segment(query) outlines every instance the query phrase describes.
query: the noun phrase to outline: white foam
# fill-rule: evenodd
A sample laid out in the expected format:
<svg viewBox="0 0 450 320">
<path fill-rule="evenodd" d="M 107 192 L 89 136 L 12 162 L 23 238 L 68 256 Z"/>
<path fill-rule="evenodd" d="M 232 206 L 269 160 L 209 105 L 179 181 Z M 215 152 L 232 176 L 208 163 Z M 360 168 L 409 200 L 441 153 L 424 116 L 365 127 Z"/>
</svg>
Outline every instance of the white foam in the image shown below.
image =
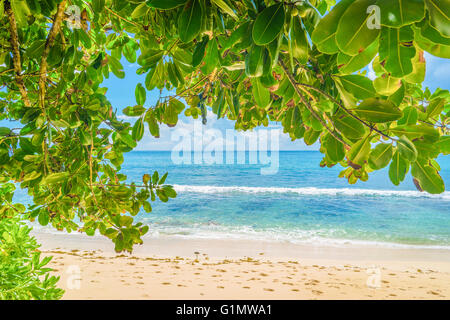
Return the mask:
<svg viewBox="0 0 450 320">
<path fill-rule="evenodd" d="M 214 186 L 174 185 L 175 190 L 180 193 L 203 193 L 207 194 L 226 193 L 280 193 L 304 195 L 317 195 L 340 196 L 345 196 L 349 197 L 354 196 L 373 196 L 396 197 L 423 198 L 432 198 L 437 199 L 450 200 L 450 192 L 443 192 L 445 193 L 435 195 L 424 192 L 414 191 L 392 190 L 361 189 L 353 188 L 324 188 L 308 187 L 298 188 L 276 187 L 258 187 L 236 186 Z"/>
<path fill-rule="evenodd" d="M 256 230 L 250 226 L 241 226 L 237 227 L 225 226 L 209 226 L 209 227 L 197 225 L 190 227 L 164 227 L 150 224 L 150 232 L 143 238 L 170 238 L 193 239 L 238 240 L 255 240 L 265 242 L 276 242 L 289 243 L 303 245 L 343 247 L 349 246 L 390 248 L 419 249 L 431 249 L 450 250 L 450 245 L 428 244 L 410 244 L 406 243 L 390 242 L 386 240 L 364 240 L 343 238 L 339 237 L 339 230 L 327 230 L 323 229 L 311 230 L 284 230 L 277 228 L 262 230 Z"/>
</svg>

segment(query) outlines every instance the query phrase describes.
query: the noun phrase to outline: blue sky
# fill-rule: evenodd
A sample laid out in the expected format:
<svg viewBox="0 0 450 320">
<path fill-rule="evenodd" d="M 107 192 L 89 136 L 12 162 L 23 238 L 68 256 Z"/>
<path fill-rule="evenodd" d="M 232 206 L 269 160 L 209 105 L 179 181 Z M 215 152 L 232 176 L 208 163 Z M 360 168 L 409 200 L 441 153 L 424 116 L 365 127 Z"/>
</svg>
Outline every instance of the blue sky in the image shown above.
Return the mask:
<svg viewBox="0 0 450 320">
<path fill-rule="evenodd" d="M 138 66 L 122 60 L 126 74 L 125 79 L 117 79 L 111 74 L 110 78 L 105 81 L 103 86 L 109 88 L 106 95 L 111 102 L 113 106 L 117 110 L 120 117 L 129 121 L 134 120 L 123 115 L 121 111 L 128 106 L 136 105 L 134 93 L 136 85 L 140 82 L 144 84 L 145 75 L 136 75 L 135 72 Z M 143 139 L 139 142 L 136 150 L 171 150 L 178 142 L 170 140 L 174 131 L 180 128 L 193 128 L 193 121 L 201 121 L 186 117 L 181 115 L 177 126 L 172 129 L 162 124 L 160 129 L 161 137 L 157 139 L 151 136 L 146 128 Z M 428 86 L 432 92 L 437 88 L 450 89 L 450 60 L 439 58 L 426 54 L 427 70 L 424 87 Z M 292 141 L 287 134 L 282 134 L 280 138 L 280 150 L 317 150 L 319 146 L 316 144 L 312 146 L 306 146 L 301 140 Z M 214 114 L 209 111 L 207 125 L 203 127 L 205 130 L 212 129 L 220 130 L 224 133 L 225 130 L 234 128 L 234 122 L 226 119 L 217 120 Z M 156 103 L 159 96 L 159 90 L 155 90 L 147 93 L 147 100 L 145 106 L 149 107 Z M 280 123 L 271 123 L 270 128 L 281 128 Z M 168 94 L 163 92 L 164 95 Z"/>
</svg>

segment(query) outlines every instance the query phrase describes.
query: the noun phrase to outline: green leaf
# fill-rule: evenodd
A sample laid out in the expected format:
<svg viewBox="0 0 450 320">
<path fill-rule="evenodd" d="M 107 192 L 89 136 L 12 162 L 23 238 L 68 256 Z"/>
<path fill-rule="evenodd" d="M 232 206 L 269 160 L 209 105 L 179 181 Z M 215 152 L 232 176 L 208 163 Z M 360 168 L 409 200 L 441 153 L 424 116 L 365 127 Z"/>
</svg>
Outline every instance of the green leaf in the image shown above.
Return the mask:
<svg viewBox="0 0 450 320">
<path fill-rule="evenodd" d="M 203 9 L 200 3 L 200 0 L 192 0 L 187 2 L 182 11 L 179 17 L 178 22 L 178 31 L 180 40 L 186 43 L 190 42 L 197 37 L 201 30 L 203 16 L 204 14 Z"/>
<path fill-rule="evenodd" d="M 144 127 L 142 118 L 141 118 L 137 120 L 132 129 L 132 137 L 134 140 L 139 141 L 142 139 L 144 132 Z"/>
<path fill-rule="evenodd" d="M 327 54 L 332 54 L 337 53 L 339 49 L 336 43 L 335 37 L 339 21 L 341 19 L 342 15 L 353 2 L 353 0 L 342 0 L 337 3 L 329 13 L 322 18 L 314 29 L 312 34 L 311 39 L 318 49 L 320 51 Z"/>
<path fill-rule="evenodd" d="M 306 32 L 302 27 L 301 20 L 297 17 L 292 17 L 292 26 L 290 34 L 290 52 L 292 57 L 297 59 L 300 64 L 306 64 L 308 60 L 309 43 L 308 42 Z"/>
<path fill-rule="evenodd" d="M 141 54 L 137 60 L 138 64 L 144 67 L 146 67 L 150 68 L 155 66 L 162 58 L 164 54 L 164 51 L 160 50 L 155 50 L 151 49 L 146 51 Z"/>
<path fill-rule="evenodd" d="M 271 100 L 270 91 L 263 86 L 258 78 L 252 78 L 251 82 L 252 84 L 252 90 L 253 96 L 257 105 L 263 108 L 267 107 L 270 104 Z"/>
<path fill-rule="evenodd" d="M 397 142 L 397 147 L 399 152 L 402 157 L 411 162 L 413 162 L 417 159 L 418 153 L 418 152 L 415 146 L 406 136 L 402 136 Z"/>
<path fill-rule="evenodd" d="M 124 115 L 131 116 L 131 117 L 138 116 L 142 115 L 146 110 L 146 108 L 141 105 L 136 105 L 138 106 L 128 107 L 127 107 L 122 111 Z"/>
<path fill-rule="evenodd" d="M 443 181 L 441 177 L 435 168 L 430 165 L 427 161 L 418 159 L 417 161 L 412 164 L 411 172 L 413 177 L 417 179 L 422 189 L 432 194 L 439 194 L 445 191 L 445 186 Z"/>
<path fill-rule="evenodd" d="M 11 133 L 11 129 L 6 127 L 0 127 L 0 136 L 6 136 L 10 134 Z"/>
<path fill-rule="evenodd" d="M 175 67 L 174 63 L 170 62 L 166 64 L 166 66 L 168 77 L 170 82 L 173 86 L 174 87 L 178 87 L 178 77 L 176 76 Z"/>
<path fill-rule="evenodd" d="M 339 52 L 337 59 L 337 63 L 339 70 L 340 74 L 351 74 L 367 66 L 373 59 L 376 55 L 378 51 L 379 41 L 374 41 L 371 45 L 362 52 L 354 56 L 350 56 L 343 53 Z"/>
<path fill-rule="evenodd" d="M 309 146 L 312 145 L 316 142 L 319 137 L 321 132 L 319 131 L 317 131 L 312 128 L 309 128 L 304 134 L 304 140 L 305 144 Z"/>
<path fill-rule="evenodd" d="M 192 65 L 193 67 L 197 67 L 202 61 L 204 58 L 206 50 L 206 47 L 208 43 L 209 39 L 207 36 L 204 36 L 201 42 L 197 43 L 192 56 Z"/>
<path fill-rule="evenodd" d="M 389 176 L 391 180 L 394 185 L 399 185 L 404 179 L 408 170 L 409 166 L 408 161 L 407 161 L 402 157 L 401 157 L 399 152 L 397 151 L 394 155 L 391 164 L 389 168 Z"/>
<path fill-rule="evenodd" d="M 388 165 L 392 158 L 393 150 L 393 148 L 391 144 L 387 144 L 379 143 L 371 152 L 368 160 L 369 166 L 375 170 L 377 170 L 382 169 Z"/>
<path fill-rule="evenodd" d="M 448 135 L 444 136 L 441 136 L 437 144 L 439 146 L 440 150 L 443 154 L 449 154 L 450 152 L 450 136 Z"/>
<path fill-rule="evenodd" d="M 417 158 L 432 159 L 438 157 L 440 150 L 438 143 L 431 143 L 421 140 L 414 140 L 414 144 L 416 149 L 417 149 L 418 154 Z"/>
<path fill-rule="evenodd" d="M 406 107 L 403 111 L 403 116 L 402 118 L 398 120 L 397 124 L 400 125 L 412 125 L 417 123 L 418 119 L 418 112 L 416 108 L 412 106 L 408 106 L 410 107 Z"/>
<path fill-rule="evenodd" d="M 421 21 L 425 16 L 425 9 L 424 0 L 378 0 L 376 4 L 380 8 L 380 12 L 381 24 L 385 26 L 397 28 L 417 22 Z"/>
<path fill-rule="evenodd" d="M 209 74 L 210 73 L 217 67 L 219 67 L 219 54 L 218 47 L 217 43 L 215 39 L 213 39 L 209 41 L 207 46 L 205 58 L 204 57 L 205 64 L 202 70 L 205 74 Z"/>
<path fill-rule="evenodd" d="M 211 0 L 212 2 L 213 3 L 218 6 L 221 10 L 232 17 L 233 19 L 238 20 L 238 16 L 236 14 L 229 6 L 225 1 L 221 0 Z"/>
<path fill-rule="evenodd" d="M 255 44 L 260 46 L 268 44 L 275 40 L 283 28 L 285 20 L 285 13 L 283 3 L 279 3 L 268 7 L 258 14 L 258 15 L 253 26 L 252 33 L 253 40 Z"/>
<path fill-rule="evenodd" d="M 41 57 L 45 46 L 46 40 L 36 40 L 26 49 L 25 53 L 28 58 L 33 59 L 38 59 Z"/>
<path fill-rule="evenodd" d="M 343 115 L 336 116 L 333 118 L 336 128 L 346 137 L 350 139 L 358 139 L 362 138 L 365 134 L 365 129 L 361 122 L 350 116 L 345 114 L 341 114 Z"/>
<path fill-rule="evenodd" d="M 152 176 L 152 184 L 155 185 L 158 183 L 159 179 L 159 173 L 156 171 L 155 170 Z"/>
<path fill-rule="evenodd" d="M 330 160 L 336 163 L 340 162 L 344 157 L 345 156 L 344 147 L 342 143 L 335 138 L 330 134 L 328 134 L 325 138 L 323 144 L 326 149 L 326 154 Z"/>
<path fill-rule="evenodd" d="M 122 79 L 125 77 L 125 73 L 124 72 L 123 67 L 119 60 L 112 56 L 108 56 L 109 67 L 113 73 L 117 78 Z"/>
<path fill-rule="evenodd" d="M 147 75 L 145 81 L 145 85 L 147 89 L 147 90 L 152 91 L 155 87 L 161 90 L 164 86 L 165 80 L 164 75 L 165 77 L 164 64 L 160 61 L 156 66 L 156 67 L 150 70 Z"/>
<path fill-rule="evenodd" d="M 358 54 L 366 49 L 369 45 L 375 41 L 379 34 L 380 30 L 375 28 L 369 30 L 368 23 L 370 16 L 367 12 L 367 8 L 375 4 L 376 0 L 356 0 L 345 11 L 339 21 L 336 33 L 336 42 L 339 49 L 345 54 L 353 56 Z"/>
<path fill-rule="evenodd" d="M 40 225 L 44 226 L 48 225 L 49 221 L 49 215 L 47 211 L 41 210 L 41 211 L 38 217 L 38 221 Z"/>
<path fill-rule="evenodd" d="M 403 135 L 407 136 L 411 141 L 418 138 L 422 138 L 430 142 L 436 142 L 439 138 L 440 134 L 436 129 L 431 126 L 424 124 L 418 125 L 400 125 L 396 127 L 388 129 L 389 131 L 399 137 L 403 136 Z"/>
<path fill-rule="evenodd" d="M 135 8 L 131 14 L 131 18 L 134 20 L 136 20 L 145 15 L 149 10 L 148 6 L 144 3 L 141 3 Z"/>
<path fill-rule="evenodd" d="M 124 46 L 123 47 L 123 53 L 126 59 L 131 63 L 135 63 L 136 61 L 136 52 L 132 46 L 133 44 L 134 43 L 130 41 Z M 100 59 L 99 64 L 101 64 L 101 60 Z M 99 56 L 100 58 L 102 57 L 100 56 Z"/>
<path fill-rule="evenodd" d="M 348 157 L 350 161 L 354 164 L 361 166 L 368 160 L 370 152 L 371 145 L 370 144 L 370 139 L 368 138 L 364 138 L 366 139 L 360 140 L 353 145 L 348 153 Z"/>
<path fill-rule="evenodd" d="M 54 184 L 62 182 L 66 180 L 69 176 L 69 172 L 63 172 L 59 173 L 51 173 L 46 176 L 41 180 L 40 184 L 45 186 L 46 185 Z"/>
<path fill-rule="evenodd" d="M 396 92 L 389 96 L 387 100 L 393 103 L 394 105 L 399 106 L 401 105 L 405 97 L 406 89 L 406 84 L 402 83 L 402 86 Z"/>
<path fill-rule="evenodd" d="M 394 77 L 400 78 L 412 73 L 413 69 L 412 59 L 416 56 L 416 50 L 413 44 L 414 34 L 410 26 L 399 28 L 383 28 L 381 32 L 379 52 L 381 60 L 385 60 L 384 68 Z"/>
<path fill-rule="evenodd" d="M 145 117 L 145 119 L 148 124 L 151 135 L 155 137 L 155 138 L 159 138 L 160 136 L 159 124 L 158 123 L 153 113 L 147 113 Z"/>
<path fill-rule="evenodd" d="M 446 46 L 450 46 L 450 37 L 443 36 L 440 32 L 431 25 L 429 21 L 425 20 L 424 20 L 419 24 L 417 24 L 417 27 L 420 27 L 420 32 L 421 36 L 434 43 L 441 44 Z"/>
<path fill-rule="evenodd" d="M 356 114 L 361 118 L 367 121 L 375 123 L 381 123 L 388 122 L 400 119 L 403 116 L 402 111 L 391 102 L 377 98 L 370 98 L 363 101 L 355 110 Z"/>
<path fill-rule="evenodd" d="M 252 45 L 252 46 L 248 52 L 245 59 L 245 72 L 248 77 L 259 77 L 263 75 L 264 65 L 264 51 L 267 50 L 263 47 L 255 45 Z"/>
<path fill-rule="evenodd" d="M 369 78 L 359 75 L 348 75 L 340 77 L 340 79 L 342 84 L 345 90 L 351 93 L 355 98 L 360 99 L 364 99 L 374 97 L 376 94 L 375 89 L 372 82 Z"/>
<path fill-rule="evenodd" d="M 426 51 L 431 54 L 438 57 L 450 59 L 450 46 L 448 45 L 441 44 L 435 43 L 428 39 L 423 36 L 418 28 L 413 28 L 415 39 L 416 44 L 423 50 Z"/>
<path fill-rule="evenodd" d="M 135 90 L 135 95 L 136 101 L 138 105 L 143 106 L 146 100 L 146 91 L 144 87 L 143 87 L 141 83 L 138 83 Z"/>
<path fill-rule="evenodd" d="M 426 109 L 427 118 L 431 118 L 437 116 L 439 116 L 442 112 L 446 103 L 446 99 L 442 98 L 440 99 L 435 99 L 430 102 Z"/>
<path fill-rule="evenodd" d="M 163 10 L 167 10 L 175 8 L 184 4 L 188 1 L 186 0 L 147 0 L 146 3 L 148 6 L 159 9 Z"/>
<path fill-rule="evenodd" d="M 425 60 L 423 55 L 423 51 L 416 50 L 416 55 L 413 59 L 412 61 L 413 67 L 413 72 L 404 77 L 404 80 L 410 83 L 421 83 L 425 80 L 426 70 L 426 65 Z"/>
<path fill-rule="evenodd" d="M 399 90 L 402 85 L 402 83 L 401 79 L 393 77 L 389 75 L 386 74 L 382 76 L 375 79 L 373 83 L 374 87 L 376 90 L 380 95 L 389 96 L 393 94 L 398 90 Z"/>
<path fill-rule="evenodd" d="M 450 1 L 446 0 L 425 0 L 426 5 L 428 9 L 431 25 L 438 30 L 444 36 L 448 38 L 450 37 Z"/>
<path fill-rule="evenodd" d="M 118 133 L 117 137 L 129 147 L 131 148 L 135 148 L 137 146 L 136 142 L 129 134 L 123 133 Z"/>
</svg>

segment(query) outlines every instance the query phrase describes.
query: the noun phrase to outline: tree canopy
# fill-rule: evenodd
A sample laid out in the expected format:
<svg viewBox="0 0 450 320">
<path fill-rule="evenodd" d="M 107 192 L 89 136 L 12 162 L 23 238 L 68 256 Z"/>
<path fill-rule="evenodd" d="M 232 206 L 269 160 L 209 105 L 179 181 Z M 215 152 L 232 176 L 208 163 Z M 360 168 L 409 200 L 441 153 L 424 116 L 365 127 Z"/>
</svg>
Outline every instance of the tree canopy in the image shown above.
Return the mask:
<svg viewBox="0 0 450 320">
<path fill-rule="evenodd" d="M 425 52 L 441 58 L 450 58 L 450 2 L 446 0 L 363 0 L 323 0 L 296 1 L 292 0 L 113 0 L 73 1 L 0 0 L 0 118 L 21 122 L 17 129 L 0 128 L 0 183 L 17 182 L 34 199 L 31 207 L 12 205 L 9 198 L 0 210 L 0 218 L 21 214 L 44 225 L 51 224 L 59 230 L 80 231 L 92 236 L 96 230 L 113 240 L 117 251 L 131 251 L 134 244 L 140 244 L 149 227 L 136 222 L 132 219 L 140 210 L 151 211 L 151 200 L 167 201 L 177 194 L 157 172 L 145 174 L 141 182 L 130 183 L 121 171 L 124 153 L 131 151 L 143 137 L 146 123 L 152 136 L 158 138 L 160 125 L 175 126 L 181 113 L 193 118 L 204 117 L 208 111 L 234 121 L 236 130 L 248 130 L 279 121 L 292 140 L 301 139 L 309 146 L 319 140 L 324 157 L 320 165 L 329 167 L 339 164 L 345 168 L 340 175 L 352 183 L 368 180 L 371 172 L 389 166 L 389 177 L 393 184 L 399 185 L 410 172 L 418 189 L 431 193 L 442 193 L 445 189 L 436 157 L 450 152 L 449 120 L 449 91 L 439 89 L 434 92 L 422 88 L 426 69 Z M 101 83 L 108 77 L 124 78 L 123 57 L 131 63 L 139 63 L 138 74 L 145 74 L 145 82 L 138 84 L 135 91 L 136 105 L 125 107 L 124 114 L 138 118 L 134 124 L 120 120 L 105 95 L 107 90 Z M 147 91 L 165 88 L 174 94 L 161 97 L 154 106 L 146 102 Z M 367 75 L 370 64 L 377 77 L 372 80 Z"/>
</svg>

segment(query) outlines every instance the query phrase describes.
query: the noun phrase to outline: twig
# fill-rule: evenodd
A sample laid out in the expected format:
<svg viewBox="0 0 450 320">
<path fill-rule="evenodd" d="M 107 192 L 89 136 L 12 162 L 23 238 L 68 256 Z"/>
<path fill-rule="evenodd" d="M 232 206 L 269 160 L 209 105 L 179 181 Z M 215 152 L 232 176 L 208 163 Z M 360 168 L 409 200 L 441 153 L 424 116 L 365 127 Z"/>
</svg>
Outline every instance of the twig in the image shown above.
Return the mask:
<svg viewBox="0 0 450 320">
<path fill-rule="evenodd" d="M 64 0 L 58 5 L 58 9 L 56 15 L 45 44 L 41 59 L 40 68 L 39 91 L 39 102 L 40 106 L 46 116 L 45 107 L 46 80 L 47 78 L 47 66 L 48 68 L 47 59 L 49 53 L 57 34 L 58 34 L 63 20 L 65 9 L 66 4 L 66 0 Z"/>
<path fill-rule="evenodd" d="M 325 92 L 311 85 L 302 83 L 297 83 L 297 85 L 309 88 L 323 95 L 331 100 L 343 110 L 352 117 L 357 120 L 370 129 L 391 140 L 398 140 L 385 134 L 372 126 L 357 116 L 355 115 L 332 96 Z"/>
<path fill-rule="evenodd" d="M 303 95 L 302 93 L 296 84 L 296 81 L 284 63 L 281 59 L 279 59 L 279 63 L 280 65 L 284 70 L 290 82 L 297 94 L 300 98 L 302 102 L 306 107 L 312 114 L 327 130 L 334 138 L 340 142 L 345 146 L 350 147 L 349 145 L 332 130 L 331 130 L 325 122 L 316 112 Z"/>
<path fill-rule="evenodd" d="M 15 16 L 13 11 L 9 0 L 5 0 L 4 5 L 5 10 L 8 17 L 10 30 L 10 42 L 12 46 L 13 50 L 13 62 L 16 80 L 16 82 L 26 107 L 31 107 L 31 103 L 28 96 L 26 87 L 25 86 L 22 75 L 21 58 L 20 56 L 19 45 L 17 28 Z"/>
</svg>

